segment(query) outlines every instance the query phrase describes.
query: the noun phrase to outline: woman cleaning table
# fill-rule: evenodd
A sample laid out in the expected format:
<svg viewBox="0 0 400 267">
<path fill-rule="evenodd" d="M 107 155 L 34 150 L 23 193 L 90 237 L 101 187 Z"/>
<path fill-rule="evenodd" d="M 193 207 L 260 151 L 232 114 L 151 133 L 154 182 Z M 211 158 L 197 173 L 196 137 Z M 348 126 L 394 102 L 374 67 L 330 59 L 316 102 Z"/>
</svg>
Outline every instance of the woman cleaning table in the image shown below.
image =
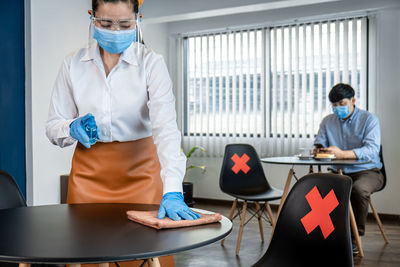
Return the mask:
<svg viewBox="0 0 400 267">
<path fill-rule="evenodd" d="M 175 100 L 172 89 L 172 83 L 165 63 L 162 57 L 145 46 L 141 38 L 140 21 L 138 12 L 143 0 L 92 0 L 92 10 L 88 11 L 91 22 L 91 30 L 89 34 L 92 40 L 89 45 L 74 52 L 65 58 L 54 85 L 46 128 L 46 134 L 52 143 L 61 147 L 69 146 L 78 141 L 73 157 L 69 181 L 67 203 L 100 203 L 104 202 L 129 203 L 160 204 L 158 218 L 167 216 L 174 220 L 195 220 L 200 216 L 188 208 L 183 200 L 182 189 L 182 181 L 185 173 L 186 159 L 181 150 L 181 136 L 176 123 Z M 161 266 L 173 266 L 171 259 L 161 259 Z"/>
</svg>

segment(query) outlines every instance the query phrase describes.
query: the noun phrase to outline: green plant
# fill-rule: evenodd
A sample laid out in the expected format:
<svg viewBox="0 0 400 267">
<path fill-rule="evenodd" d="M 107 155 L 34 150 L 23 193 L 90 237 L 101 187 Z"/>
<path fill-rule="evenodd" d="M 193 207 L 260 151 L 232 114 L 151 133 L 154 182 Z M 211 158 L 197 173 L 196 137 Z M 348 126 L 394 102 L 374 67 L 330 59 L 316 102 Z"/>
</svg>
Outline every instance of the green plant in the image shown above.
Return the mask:
<svg viewBox="0 0 400 267">
<path fill-rule="evenodd" d="M 186 155 L 187 160 L 188 162 L 190 158 L 196 150 L 198 150 L 202 152 L 207 154 L 207 150 L 200 146 L 196 146 L 195 144 Z M 186 171 L 197 168 L 201 169 L 203 173 L 206 171 L 206 166 L 204 165 L 196 165 L 190 164 L 186 167 Z"/>
</svg>

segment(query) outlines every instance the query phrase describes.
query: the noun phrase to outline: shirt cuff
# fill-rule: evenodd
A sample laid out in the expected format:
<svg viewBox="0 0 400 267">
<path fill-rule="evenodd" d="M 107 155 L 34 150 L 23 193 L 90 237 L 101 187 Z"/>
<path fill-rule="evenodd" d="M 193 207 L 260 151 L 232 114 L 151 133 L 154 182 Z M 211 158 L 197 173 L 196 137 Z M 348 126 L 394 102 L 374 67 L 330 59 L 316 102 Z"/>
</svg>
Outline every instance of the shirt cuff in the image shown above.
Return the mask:
<svg viewBox="0 0 400 267">
<path fill-rule="evenodd" d="M 182 183 L 181 179 L 176 178 L 172 177 L 166 177 L 163 182 L 163 195 L 170 192 L 178 192 L 183 193 L 182 184 Z"/>
<path fill-rule="evenodd" d="M 63 125 L 62 128 L 62 136 L 59 136 L 59 138 L 64 138 L 71 137 L 70 132 L 70 124 L 76 119 L 69 119 L 71 120 L 66 120 Z"/>
<path fill-rule="evenodd" d="M 355 154 L 357 158 L 358 159 L 362 159 L 363 157 L 363 152 L 362 150 L 364 149 L 360 148 L 357 148 L 353 149 L 353 151 Z"/>
</svg>

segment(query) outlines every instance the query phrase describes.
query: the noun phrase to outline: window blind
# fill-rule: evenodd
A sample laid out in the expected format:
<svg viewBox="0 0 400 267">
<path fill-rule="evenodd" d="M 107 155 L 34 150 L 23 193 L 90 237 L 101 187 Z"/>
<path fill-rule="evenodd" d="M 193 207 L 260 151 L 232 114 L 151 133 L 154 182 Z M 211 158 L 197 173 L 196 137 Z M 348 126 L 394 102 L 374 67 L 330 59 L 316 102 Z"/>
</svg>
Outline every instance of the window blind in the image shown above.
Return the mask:
<svg viewBox="0 0 400 267">
<path fill-rule="evenodd" d="M 296 154 L 301 147 L 311 147 L 322 118 L 331 112 L 328 94 L 333 85 L 339 82 L 350 83 L 356 91 L 357 105 L 366 109 L 367 93 L 367 17 L 309 23 L 239 30 L 189 36 L 183 38 L 184 56 L 184 70 L 183 111 L 183 141 L 184 149 L 189 149 L 194 145 L 200 145 L 207 149 L 210 156 L 222 156 L 227 143 L 248 143 L 253 145 L 261 156 L 290 155 Z"/>
</svg>

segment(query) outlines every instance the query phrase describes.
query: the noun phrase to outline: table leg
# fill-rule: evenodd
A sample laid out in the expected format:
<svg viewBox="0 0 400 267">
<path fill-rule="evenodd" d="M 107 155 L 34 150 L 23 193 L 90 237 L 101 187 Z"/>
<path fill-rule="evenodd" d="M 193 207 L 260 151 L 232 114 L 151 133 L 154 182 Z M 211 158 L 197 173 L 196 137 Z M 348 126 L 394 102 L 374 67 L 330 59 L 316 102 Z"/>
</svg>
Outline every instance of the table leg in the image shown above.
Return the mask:
<svg viewBox="0 0 400 267">
<path fill-rule="evenodd" d="M 350 201 L 349 206 L 350 222 L 352 230 L 356 244 L 359 250 L 359 255 L 362 257 L 364 257 L 364 255 L 362 247 L 361 239 L 359 235 L 358 231 L 354 214 L 351 203 Z M 343 172 L 340 168 L 338 171 L 338 174 L 343 175 Z"/>
<path fill-rule="evenodd" d="M 310 165 L 309 168 L 309 173 L 314 173 L 313 165 Z"/>
<path fill-rule="evenodd" d="M 279 215 L 284 202 L 286 198 L 288 193 L 291 180 L 293 176 L 294 172 L 293 168 L 292 167 L 289 171 L 288 175 L 284 188 L 282 195 L 282 196 L 277 213 L 276 217 L 275 222 L 273 225 L 271 234 L 270 241 L 272 240 L 272 236 L 273 236 L 276 224 L 276 223 L 278 220 Z"/>
<path fill-rule="evenodd" d="M 150 258 L 148 261 L 149 267 L 161 267 L 160 263 L 158 258 L 157 257 L 155 258 Z"/>
<path fill-rule="evenodd" d="M 288 175 L 283 192 L 281 200 L 279 206 L 276 218 L 277 221 L 279 215 L 284 202 L 286 198 L 288 193 L 291 180 L 293 176 L 294 171 L 292 167 L 289 171 Z"/>
</svg>

